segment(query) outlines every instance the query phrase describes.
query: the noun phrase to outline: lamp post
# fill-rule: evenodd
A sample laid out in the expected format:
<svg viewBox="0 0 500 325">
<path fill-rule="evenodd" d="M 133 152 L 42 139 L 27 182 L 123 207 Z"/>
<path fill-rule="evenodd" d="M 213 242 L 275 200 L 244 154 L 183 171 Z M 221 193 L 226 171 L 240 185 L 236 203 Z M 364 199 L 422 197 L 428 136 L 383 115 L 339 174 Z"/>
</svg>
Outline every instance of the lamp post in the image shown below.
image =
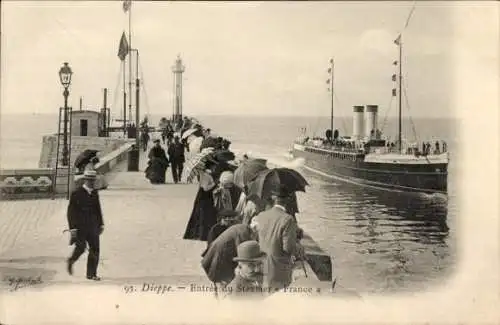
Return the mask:
<svg viewBox="0 0 500 325">
<path fill-rule="evenodd" d="M 60 82 L 64 88 L 63 97 L 64 95 L 64 122 L 63 141 L 62 164 L 64 166 L 69 166 L 68 155 L 69 152 L 68 147 L 68 106 L 68 102 L 69 90 L 68 89 L 71 83 L 71 78 L 73 73 L 67 62 L 64 62 L 64 64 L 59 71 Z"/>
</svg>

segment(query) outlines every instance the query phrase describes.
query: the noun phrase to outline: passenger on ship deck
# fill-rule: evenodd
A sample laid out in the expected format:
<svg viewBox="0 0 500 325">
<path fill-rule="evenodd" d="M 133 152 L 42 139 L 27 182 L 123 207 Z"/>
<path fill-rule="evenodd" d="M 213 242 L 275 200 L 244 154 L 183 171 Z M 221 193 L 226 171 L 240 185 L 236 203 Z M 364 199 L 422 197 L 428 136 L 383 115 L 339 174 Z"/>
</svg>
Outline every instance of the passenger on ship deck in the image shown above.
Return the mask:
<svg viewBox="0 0 500 325">
<path fill-rule="evenodd" d="M 145 171 L 146 177 L 153 184 L 165 184 L 165 174 L 167 169 L 169 165 L 169 161 L 166 155 L 165 150 L 161 146 L 160 139 L 154 140 L 154 145 L 151 149 L 148 155 L 149 160 L 148 165 Z"/>
<path fill-rule="evenodd" d="M 435 143 L 435 147 L 434 154 L 440 154 L 440 146 L 439 141 L 436 141 Z"/>
</svg>

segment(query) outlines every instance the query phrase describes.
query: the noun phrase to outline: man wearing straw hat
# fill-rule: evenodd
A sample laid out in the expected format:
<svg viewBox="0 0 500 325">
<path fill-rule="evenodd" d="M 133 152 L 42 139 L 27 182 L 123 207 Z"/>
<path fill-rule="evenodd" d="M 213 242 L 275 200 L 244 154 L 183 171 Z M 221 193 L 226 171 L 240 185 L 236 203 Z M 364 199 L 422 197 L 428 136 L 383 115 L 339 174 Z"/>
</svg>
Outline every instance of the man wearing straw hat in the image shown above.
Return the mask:
<svg viewBox="0 0 500 325">
<path fill-rule="evenodd" d="M 73 265 L 84 252 L 88 242 L 89 248 L 89 252 L 87 262 L 87 268 L 86 277 L 90 280 L 99 281 L 100 279 L 97 275 L 97 268 L 99 260 L 99 237 L 102 233 L 104 229 L 103 219 L 100 201 L 98 193 L 94 186 L 97 175 L 94 170 L 86 170 L 83 175 L 84 183 L 73 192 L 70 197 L 67 213 L 67 217 L 71 236 L 70 244 L 75 243 L 74 251 L 67 261 L 67 271 L 71 276 L 73 273 Z"/>
</svg>

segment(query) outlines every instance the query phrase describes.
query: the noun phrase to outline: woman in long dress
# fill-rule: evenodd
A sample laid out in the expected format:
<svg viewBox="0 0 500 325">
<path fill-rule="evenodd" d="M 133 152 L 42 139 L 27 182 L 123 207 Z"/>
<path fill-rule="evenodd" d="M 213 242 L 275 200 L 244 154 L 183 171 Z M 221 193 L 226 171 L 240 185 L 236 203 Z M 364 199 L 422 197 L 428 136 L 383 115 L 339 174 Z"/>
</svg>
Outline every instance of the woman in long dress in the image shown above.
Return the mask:
<svg viewBox="0 0 500 325">
<path fill-rule="evenodd" d="M 218 212 L 225 210 L 235 211 L 241 199 L 242 193 L 241 189 L 234 185 L 234 174 L 230 171 L 225 171 L 220 174 L 219 180 L 219 184 L 214 191 L 214 203 Z"/>
<path fill-rule="evenodd" d="M 208 167 L 205 171 L 200 173 L 200 186 L 194 202 L 193 209 L 184 234 L 183 239 L 197 240 L 206 241 L 210 230 L 217 222 L 217 211 L 214 205 L 213 194 L 216 184 L 212 175 L 212 169 Z"/>
</svg>

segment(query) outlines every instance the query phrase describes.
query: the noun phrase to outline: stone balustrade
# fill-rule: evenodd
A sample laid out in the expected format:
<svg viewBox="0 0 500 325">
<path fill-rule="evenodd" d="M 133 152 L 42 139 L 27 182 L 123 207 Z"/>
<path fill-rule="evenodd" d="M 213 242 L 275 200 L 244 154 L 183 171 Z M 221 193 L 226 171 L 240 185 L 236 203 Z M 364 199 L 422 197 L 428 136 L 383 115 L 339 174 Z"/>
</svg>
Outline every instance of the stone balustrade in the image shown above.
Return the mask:
<svg viewBox="0 0 500 325">
<path fill-rule="evenodd" d="M 55 175 L 54 168 L 16 169 L 8 169 L 0 170 L 0 200 L 46 199 L 52 197 L 54 190 L 58 196 L 66 194 L 68 187 L 68 167 L 60 167 L 58 171 L 58 175 Z M 119 164 L 127 159 L 128 152 L 132 147 L 134 143 L 126 142 L 119 147 L 109 152 L 100 158 L 100 163 L 95 167 L 98 173 L 105 175 L 113 171 Z M 70 192 L 73 188 L 73 181 L 74 177 L 70 175 Z M 69 172 L 74 175 L 76 169 L 70 168 Z M 54 189 L 54 177 L 57 177 L 56 188 Z"/>
<path fill-rule="evenodd" d="M 53 181 L 54 173 L 52 168 L 40 168 L 38 169 L 22 169 L 18 170 L 10 169 L 6 169 L 0 170 L 0 200 L 21 198 L 26 199 L 50 197 L 53 191 Z"/>
</svg>

